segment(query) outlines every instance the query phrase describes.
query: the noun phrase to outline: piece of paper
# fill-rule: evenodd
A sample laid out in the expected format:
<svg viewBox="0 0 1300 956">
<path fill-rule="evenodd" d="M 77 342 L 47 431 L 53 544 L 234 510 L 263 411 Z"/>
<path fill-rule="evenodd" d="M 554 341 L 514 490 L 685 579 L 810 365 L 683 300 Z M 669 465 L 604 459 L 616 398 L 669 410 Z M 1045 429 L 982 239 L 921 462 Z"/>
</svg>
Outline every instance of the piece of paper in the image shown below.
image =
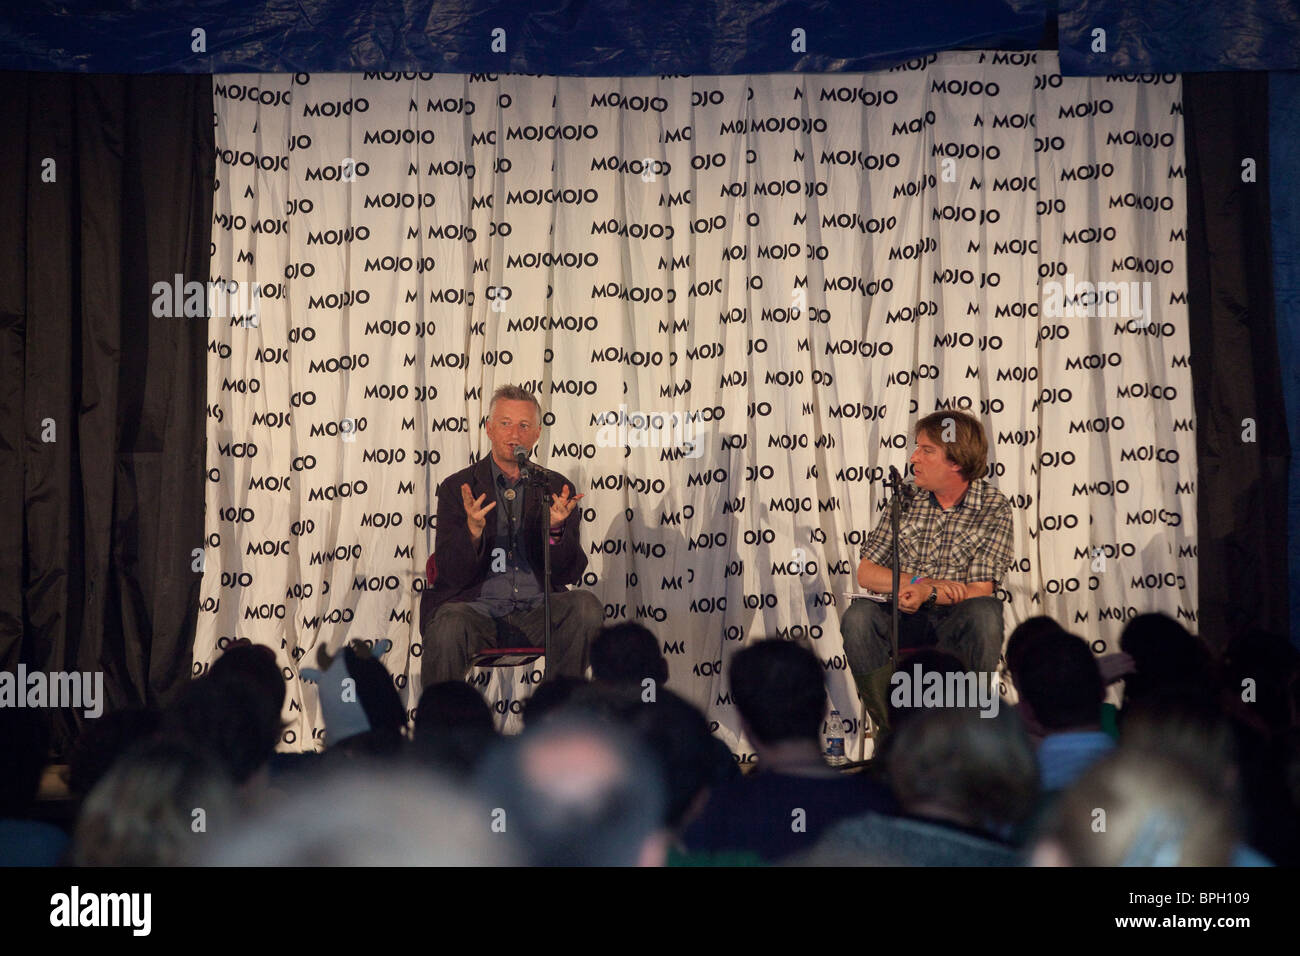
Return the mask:
<svg viewBox="0 0 1300 956">
<path fill-rule="evenodd" d="M 887 603 L 890 599 L 890 595 L 869 591 L 861 592 L 848 592 L 846 596 L 851 600 L 856 599 L 865 599 L 874 601 L 880 603 Z"/>
</svg>

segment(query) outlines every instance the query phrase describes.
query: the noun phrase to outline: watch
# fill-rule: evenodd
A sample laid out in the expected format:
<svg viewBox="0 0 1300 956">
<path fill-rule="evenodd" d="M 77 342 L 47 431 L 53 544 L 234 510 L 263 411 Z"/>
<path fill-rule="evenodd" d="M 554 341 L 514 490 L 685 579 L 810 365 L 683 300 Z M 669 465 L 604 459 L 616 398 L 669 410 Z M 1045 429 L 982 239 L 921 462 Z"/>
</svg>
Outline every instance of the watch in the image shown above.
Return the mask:
<svg viewBox="0 0 1300 956">
<path fill-rule="evenodd" d="M 930 596 L 923 602 L 922 607 L 929 609 L 937 605 L 937 588 L 932 584 Z"/>
</svg>

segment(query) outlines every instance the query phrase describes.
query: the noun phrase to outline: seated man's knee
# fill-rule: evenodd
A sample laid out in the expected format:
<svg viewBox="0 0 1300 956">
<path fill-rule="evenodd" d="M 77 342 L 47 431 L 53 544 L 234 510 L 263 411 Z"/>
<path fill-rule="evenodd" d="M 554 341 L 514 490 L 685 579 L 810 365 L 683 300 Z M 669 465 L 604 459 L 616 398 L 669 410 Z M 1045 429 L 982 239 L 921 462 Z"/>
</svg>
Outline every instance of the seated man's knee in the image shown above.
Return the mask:
<svg viewBox="0 0 1300 956">
<path fill-rule="evenodd" d="M 877 622 L 882 605 L 869 600 L 853 600 L 841 619 L 841 633 L 844 641 L 864 642 L 874 635 L 877 628 Z"/>
<path fill-rule="evenodd" d="M 601 602 L 592 592 L 584 590 L 568 591 L 569 599 L 573 604 L 572 614 L 582 627 L 593 629 L 599 628 L 603 624 L 604 616 L 604 606 Z"/>
<path fill-rule="evenodd" d="M 432 619 L 432 627 L 436 632 L 445 628 L 466 628 L 478 622 L 484 616 L 468 604 L 461 602 L 448 602 L 438 608 Z"/>
<path fill-rule="evenodd" d="M 984 596 L 969 599 L 963 603 L 969 605 L 967 612 L 972 622 L 982 630 L 996 631 L 1000 634 L 1003 628 L 1003 602 L 999 598 L 991 596 Z"/>
<path fill-rule="evenodd" d="M 994 670 L 1001 653 L 1004 636 L 1003 602 L 997 598 L 989 596 L 970 599 L 964 603 L 970 606 L 965 608 L 967 633 L 978 639 L 978 645 L 968 648 L 977 658 L 969 662 L 971 666 L 981 670 Z"/>
</svg>

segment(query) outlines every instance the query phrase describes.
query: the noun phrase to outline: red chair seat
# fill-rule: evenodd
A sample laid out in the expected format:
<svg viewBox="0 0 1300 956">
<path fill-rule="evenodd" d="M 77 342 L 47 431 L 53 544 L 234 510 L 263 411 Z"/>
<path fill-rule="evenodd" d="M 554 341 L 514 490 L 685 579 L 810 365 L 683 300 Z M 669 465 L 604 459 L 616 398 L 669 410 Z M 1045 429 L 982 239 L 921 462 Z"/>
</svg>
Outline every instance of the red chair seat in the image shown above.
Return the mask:
<svg viewBox="0 0 1300 956">
<path fill-rule="evenodd" d="M 483 667 L 523 666 L 534 662 L 545 655 L 544 647 L 509 647 L 507 648 L 492 648 L 476 653 L 472 659 L 472 666 Z"/>
</svg>

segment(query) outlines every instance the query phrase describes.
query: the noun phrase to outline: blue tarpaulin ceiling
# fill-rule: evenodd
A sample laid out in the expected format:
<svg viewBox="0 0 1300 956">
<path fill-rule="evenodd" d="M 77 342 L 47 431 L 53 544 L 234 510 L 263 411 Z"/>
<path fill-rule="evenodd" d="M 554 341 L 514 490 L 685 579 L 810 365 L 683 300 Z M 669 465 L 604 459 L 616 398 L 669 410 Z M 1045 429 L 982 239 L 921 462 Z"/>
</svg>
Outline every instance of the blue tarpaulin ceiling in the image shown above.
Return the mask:
<svg viewBox="0 0 1300 956">
<path fill-rule="evenodd" d="M 1295 0 L 1144 0 L 717 0 L 711 3 L 682 0 L 502 0 L 373 0 L 195 0 L 183 5 L 145 0 L 104 10 L 87 3 L 34 0 L 0 10 L 0 70 L 96 73 L 361 72 L 517 73 L 612 76 L 867 72 L 947 49 L 1059 49 L 1062 74 L 1073 75 L 1274 71 L 1270 174 L 1278 204 L 1272 215 L 1278 325 L 1283 369 L 1300 368 L 1300 311 L 1293 292 L 1300 284 L 1300 205 L 1286 200 L 1300 167 L 1294 107 L 1300 99 L 1300 80 L 1277 71 L 1300 70 L 1300 4 Z M 1300 458 L 1293 465 L 1290 529 L 1292 593 L 1300 593 Z M 1292 371 L 1285 380 L 1293 424 L 1300 404 L 1300 381 Z M 1300 642 L 1300 602 L 1294 602 L 1293 638 Z"/>
<path fill-rule="evenodd" d="M 453 73 L 516 72 L 598 76 L 870 71 L 951 48 L 1029 49 L 1055 45 L 1057 0 L 746 0 L 632 2 L 628 0 L 502 0 L 418 0 L 374 2 L 347 0 L 193 0 L 189 3 L 137 2 L 126 8 L 39 0 L 0 11 L 0 70 L 148 73 L 427 71 Z M 1294 0 L 1212 3 L 1166 0 L 1060 0 L 1059 17 L 1063 73 L 1072 74 L 1300 69 L 1300 13 Z M 1105 31 L 1105 52 L 1095 52 L 1098 30 Z"/>
<path fill-rule="evenodd" d="M 350 0 L 276 0 L 263 4 L 237 0 L 196 0 L 183 6 L 145 2 L 123 12 L 74 14 L 75 6 L 41 0 L 24 12 L 0 13 L 0 65 L 1 69 L 106 72 L 299 72 L 418 71 L 452 73 L 537 73 L 598 76 L 868 71 L 891 66 L 917 56 L 956 47 L 1031 49 L 1040 45 L 1047 19 L 1046 0 L 967 0 L 961 3 L 917 3 L 912 0 L 724 0 L 720 2 L 601 0 L 541 0 L 486 3 L 479 0 L 435 0 L 367 3 Z M 195 51 L 194 30 L 203 29 L 203 52 Z"/>
</svg>

